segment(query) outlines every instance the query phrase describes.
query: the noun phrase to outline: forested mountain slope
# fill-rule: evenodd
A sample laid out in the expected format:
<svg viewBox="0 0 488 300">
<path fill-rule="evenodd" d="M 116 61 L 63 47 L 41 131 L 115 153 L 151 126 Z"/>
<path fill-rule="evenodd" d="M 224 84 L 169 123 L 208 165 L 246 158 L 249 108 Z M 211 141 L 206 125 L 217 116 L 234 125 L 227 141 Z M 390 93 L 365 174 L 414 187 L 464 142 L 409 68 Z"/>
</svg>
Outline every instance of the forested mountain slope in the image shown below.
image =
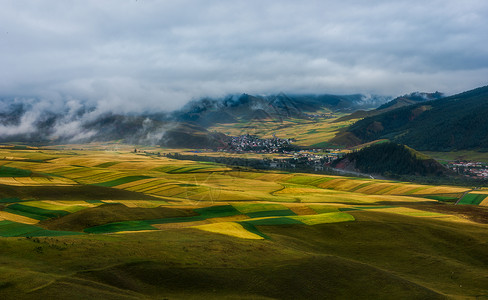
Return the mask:
<svg viewBox="0 0 488 300">
<path fill-rule="evenodd" d="M 344 132 L 339 133 L 333 141 L 337 143 L 346 140 L 358 143 L 367 142 L 382 138 L 387 138 L 398 143 L 405 144 L 418 150 L 447 151 L 469 149 L 488 150 L 488 86 L 486 86 L 449 97 L 400 108 L 378 115 L 365 118 L 353 124 Z"/>
</svg>

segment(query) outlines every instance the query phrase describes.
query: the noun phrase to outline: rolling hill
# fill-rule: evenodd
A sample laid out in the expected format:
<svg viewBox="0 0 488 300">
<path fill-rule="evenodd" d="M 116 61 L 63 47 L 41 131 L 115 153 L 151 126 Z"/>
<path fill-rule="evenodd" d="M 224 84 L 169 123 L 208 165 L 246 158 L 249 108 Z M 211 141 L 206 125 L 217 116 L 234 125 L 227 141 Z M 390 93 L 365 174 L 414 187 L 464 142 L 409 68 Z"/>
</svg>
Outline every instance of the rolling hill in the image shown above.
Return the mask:
<svg viewBox="0 0 488 300">
<path fill-rule="evenodd" d="M 382 142 L 361 149 L 361 150 L 349 153 L 334 162 L 333 166 L 337 168 L 348 169 L 368 174 L 379 174 L 387 177 L 394 178 L 404 175 L 427 176 L 444 176 L 449 174 L 449 170 L 433 159 L 422 154 L 406 146 L 388 142 Z"/>
<path fill-rule="evenodd" d="M 394 181 L 311 174 L 238 170 L 218 164 L 179 160 L 132 151 L 133 146 L 124 146 L 115 151 L 93 148 L 87 150 L 31 148 L 0 148 L 0 223 L 0 293 L 3 299 L 274 299 L 410 299 L 483 298 L 488 296 L 487 257 L 488 189 L 473 190 L 463 187 L 424 185 Z M 464 205 L 453 205 L 458 199 Z"/>
</svg>

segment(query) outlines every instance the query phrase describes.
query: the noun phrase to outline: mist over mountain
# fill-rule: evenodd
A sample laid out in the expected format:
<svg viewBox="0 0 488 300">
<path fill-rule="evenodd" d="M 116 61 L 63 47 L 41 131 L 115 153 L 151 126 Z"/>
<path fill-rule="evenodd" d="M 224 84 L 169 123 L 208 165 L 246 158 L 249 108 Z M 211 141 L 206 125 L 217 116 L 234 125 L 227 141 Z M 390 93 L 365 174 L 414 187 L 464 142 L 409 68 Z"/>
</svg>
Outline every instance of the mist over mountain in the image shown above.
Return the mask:
<svg viewBox="0 0 488 300">
<path fill-rule="evenodd" d="M 1 103 L 0 119 L 0 141 L 5 142 L 56 143 L 69 143 L 114 140 L 124 139 L 128 142 L 143 142 L 147 144 L 154 144 L 159 141 L 166 130 L 174 125 L 167 121 L 162 121 L 168 117 L 161 118 L 149 117 L 143 114 L 118 114 L 97 111 L 95 107 L 91 107 L 72 101 L 67 102 L 64 107 L 49 107 L 42 105 L 42 101 L 34 100 L 23 102 L 17 99 L 13 102 L 3 99 Z"/>
<path fill-rule="evenodd" d="M 219 99 L 207 98 L 190 102 L 178 112 L 176 114 L 177 118 L 182 121 L 190 121 L 206 127 L 216 123 L 230 123 L 238 121 L 249 121 L 255 119 L 265 119 L 267 118 L 281 121 L 288 118 L 307 118 L 307 113 L 312 113 L 321 110 L 327 110 L 335 112 L 353 112 L 359 109 L 371 109 L 375 108 L 391 99 L 391 97 L 374 95 L 363 95 L 359 94 L 347 95 L 332 95 L 328 94 L 316 95 L 287 95 L 282 92 L 276 95 L 262 96 L 247 95 L 249 94 L 234 95 Z"/>
<path fill-rule="evenodd" d="M 437 91 L 433 93 L 419 92 L 415 92 L 398 97 L 378 107 L 376 110 L 380 111 L 385 112 L 386 108 L 390 110 L 405 106 L 422 102 L 436 100 L 446 96 L 442 93 Z"/>
<path fill-rule="evenodd" d="M 307 113 L 323 109 L 348 112 L 361 108 L 371 108 L 386 102 L 390 98 L 379 96 L 349 95 L 344 96 L 328 95 L 295 95 L 289 96 L 282 93 L 276 95 L 258 96 L 244 94 L 215 99 L 207 98 L 190 102 L 179 111 L 165 112 L 163 107 L 158 111 L 125 112 L 116 106 L 112 111 L 95 106 L 91 103 L 69 99 L 65 101 L 53 101 L 31 98 L 8 98 L 0 99 L 0 142 L 59 143 L 80 143 L 96 141 L 109 141 L 118 140 L 128 143 L 151 145 L 185 146 L 214 146 L 223 137 L 209 132 L 204 128 L 214 124 L 235 122 L 240 120 L 265 119 L 282 120 L 288 118 L 307 118 Z"/>
</svg>

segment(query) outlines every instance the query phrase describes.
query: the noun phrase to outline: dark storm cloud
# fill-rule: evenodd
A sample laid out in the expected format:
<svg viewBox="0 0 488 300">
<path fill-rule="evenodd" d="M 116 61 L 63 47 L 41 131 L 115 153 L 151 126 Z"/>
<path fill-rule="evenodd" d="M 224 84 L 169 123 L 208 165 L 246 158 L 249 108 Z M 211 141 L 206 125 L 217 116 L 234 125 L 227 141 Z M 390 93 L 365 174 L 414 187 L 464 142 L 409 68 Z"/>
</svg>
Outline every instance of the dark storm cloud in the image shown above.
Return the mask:
<svg viewBox="0 0 488 300">
<path fill-rule="evenodd" d="M 254 93 L 272 93 L 281 91 L 293 93 L 371 93 L 396 95 L 417 90 L 431 91 L 436 90 L 453 93 L 485 85 L 488 72 L 488 49 L 485 45 L 488 25 L 488 2 L 484 1 L 204 1 L 184 1 L 114 0 L 110 1 L 3 1 L 0 13 L 0 94 L 4 96 L 19 96 L 49 99 L 51 105 L 71 99 L 87 101 L 102 110 L 139 111 L 145 109 L 172 110 L 193 98 L 243 92 Z"/>
</svg>

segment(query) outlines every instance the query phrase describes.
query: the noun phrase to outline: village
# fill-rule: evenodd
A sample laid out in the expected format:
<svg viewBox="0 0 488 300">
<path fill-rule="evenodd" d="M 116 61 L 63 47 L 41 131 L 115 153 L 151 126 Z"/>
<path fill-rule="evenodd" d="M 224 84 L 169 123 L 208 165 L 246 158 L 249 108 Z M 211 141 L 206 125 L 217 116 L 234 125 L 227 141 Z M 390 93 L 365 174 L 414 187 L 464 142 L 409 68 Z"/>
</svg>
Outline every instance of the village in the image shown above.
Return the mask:
<svg viewBox="0 0 488 300">
<path fill-rule="evenodd" d="M 455 162 L 450 162 L 445 166 L 448 168 L 459 174 L 464 175 L 471 178 L 480 179 L 488 179 L 488 164 L 482 162 L 462 161 L 453 161 Z"/>
<path fill-rule="evenodd" d="M 293 139 L 282 139 L 274 137 L 266 139 L 262 139 L 250 134 L 243 135 L 231 137 L 227 147 L 223 147 L 219 148 L 219 151 L 228 152 L 228 151 L 237 152 L 244 152 L 267 153 L 281 153 L 286 152 L 291 150 L 295 147 L 292 145 Z"/>
</svg>

